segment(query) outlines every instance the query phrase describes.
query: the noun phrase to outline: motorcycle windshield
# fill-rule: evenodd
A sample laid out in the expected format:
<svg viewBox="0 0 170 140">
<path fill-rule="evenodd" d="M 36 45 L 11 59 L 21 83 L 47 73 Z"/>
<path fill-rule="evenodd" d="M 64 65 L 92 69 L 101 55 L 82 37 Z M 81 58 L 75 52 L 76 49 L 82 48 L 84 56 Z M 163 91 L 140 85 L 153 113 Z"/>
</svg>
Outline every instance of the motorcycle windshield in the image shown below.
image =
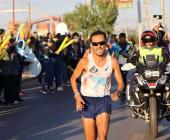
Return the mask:
<svg viewBox="0 0 170 140">
<path fill-rule="evenodd" d="M 160 63 L 158 61 L 159 58 L 157 58 L 156 60 L 155 55 L 148 55 L 146 56 L 145 65 L 144 75 L 145 79 L 147 79 L 149 81 L 154 81 L 158 79 L 160 77 L 161 73 Z"/>
<path fill-rule="evenodd" d="M 156 60 L 155 55 L 147 55 L 146 57 L 145 64 L 146 68 L 153 69 L 154 69 L 159 67 L 158 60 L 157 61 L 158 57 Z"/>
</svg>

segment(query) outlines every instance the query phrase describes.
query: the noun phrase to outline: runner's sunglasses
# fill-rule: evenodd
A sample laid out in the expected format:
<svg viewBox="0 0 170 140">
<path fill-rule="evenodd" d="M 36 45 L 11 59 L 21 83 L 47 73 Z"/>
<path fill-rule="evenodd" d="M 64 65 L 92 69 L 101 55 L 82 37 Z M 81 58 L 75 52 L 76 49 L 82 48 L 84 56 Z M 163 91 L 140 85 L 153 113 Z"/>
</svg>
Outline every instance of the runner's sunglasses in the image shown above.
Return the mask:
<svg viewBox="0 0 170 140">
<path fill-rule="evenodd" d="M 106 41 L 101 41 L 99 42 L 94 42 L 90 43 L 94 46 L 103 45 L 107 44 L 106 43 Z"/>
</svg>

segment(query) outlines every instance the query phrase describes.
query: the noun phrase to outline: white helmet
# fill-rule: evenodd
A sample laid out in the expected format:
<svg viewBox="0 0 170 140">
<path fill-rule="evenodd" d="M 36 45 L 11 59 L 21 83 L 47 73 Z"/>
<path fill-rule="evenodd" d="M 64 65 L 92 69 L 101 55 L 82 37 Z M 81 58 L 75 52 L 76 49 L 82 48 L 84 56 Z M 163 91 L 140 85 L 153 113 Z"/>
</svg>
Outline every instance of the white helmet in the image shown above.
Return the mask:
<svg viewBox="0 0 170 140">
<path fill-rule="evenodd" d="M 56 34 L 61 33 L 59 34 L 64 35 L 68 34 L 68 29 L 66 24 L 62 22 L 60 24 L 59 22 L 56 26 Z"/>
</svg>

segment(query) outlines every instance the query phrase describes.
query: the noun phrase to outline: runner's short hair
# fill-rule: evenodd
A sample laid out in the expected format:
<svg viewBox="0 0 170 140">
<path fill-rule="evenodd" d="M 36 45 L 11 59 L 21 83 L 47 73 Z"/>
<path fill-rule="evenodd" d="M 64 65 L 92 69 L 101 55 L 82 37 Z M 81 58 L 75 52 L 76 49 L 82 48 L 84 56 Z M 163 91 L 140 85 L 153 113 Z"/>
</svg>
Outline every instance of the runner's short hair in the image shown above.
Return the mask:
<svg viewBox="0 0 170 140">
<path fill-rule="evenodd" d="M 106 41 L 106 38 L 107 40 L 106 33 L 100 30 L 98 30 L 96 31 L 91 33 L 90 38 L 90 42 L 92 42 L 92 37 L 98 35 L 103 35 Z"/>
</svg>

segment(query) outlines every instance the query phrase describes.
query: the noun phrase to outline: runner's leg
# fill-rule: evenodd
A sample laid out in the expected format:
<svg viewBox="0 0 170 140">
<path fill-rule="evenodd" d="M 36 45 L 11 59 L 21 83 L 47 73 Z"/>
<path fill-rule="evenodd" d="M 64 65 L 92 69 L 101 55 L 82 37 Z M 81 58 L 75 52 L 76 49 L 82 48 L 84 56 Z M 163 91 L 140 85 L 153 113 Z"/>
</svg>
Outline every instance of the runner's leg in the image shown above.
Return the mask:
<svg viewBox="0 0 170 140">
<path fill-rule="evenodd" d="M 107 136 L 109 128 L 110 114 L 105 112 L 104 112 L 100 114 L 96 117 L 96 121 L 98 136 L 98 140 L 107 140 Z"/>
<path fill-rule="evenodd" d="M 96 121 L 92 118 L 86 118 L 82 117 L 83 124 L 85 136 L 85 140 L 96 140 L 96 135 L 97 137 L 96 130 Z"/>
</svg>

